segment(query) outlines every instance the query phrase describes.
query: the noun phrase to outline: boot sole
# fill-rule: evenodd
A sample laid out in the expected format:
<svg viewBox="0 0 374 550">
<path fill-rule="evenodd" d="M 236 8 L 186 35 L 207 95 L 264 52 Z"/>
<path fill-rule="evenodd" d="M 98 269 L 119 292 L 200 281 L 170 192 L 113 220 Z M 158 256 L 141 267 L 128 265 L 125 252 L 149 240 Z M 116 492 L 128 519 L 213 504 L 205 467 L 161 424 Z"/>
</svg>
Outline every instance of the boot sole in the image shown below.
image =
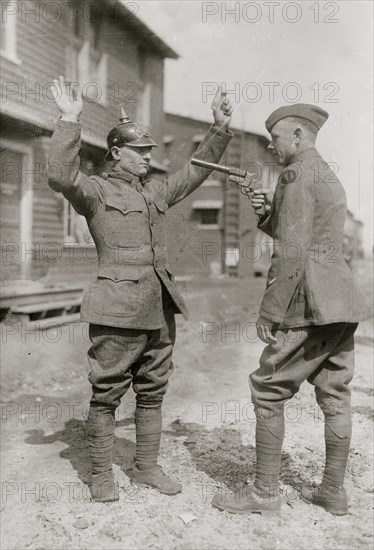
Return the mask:
<svg viewBox="0 0 374 550">
<path fill-rule="evenodd" d="M 91 498 L 94 502 L 103 503 L 113 502 L 117 502 L 119 501 L 119 497 L 117 498 L 98 499 L 97 499 L 91 496 Z"/>
<path fill-rule="evenodd" d="M 328 512 L 333 515 L 341 516 L 349 514 L 348 513 L 348 508 L 343 510 L 341 509 L 333 509 L 335 508 L 329 506 L 322 503 L 315 502 L 307 499 L 301 495 L 301 500 L 306 503 L 309 504 L 313 505 L 318 506 L 324 509 Z"/>
</svg>

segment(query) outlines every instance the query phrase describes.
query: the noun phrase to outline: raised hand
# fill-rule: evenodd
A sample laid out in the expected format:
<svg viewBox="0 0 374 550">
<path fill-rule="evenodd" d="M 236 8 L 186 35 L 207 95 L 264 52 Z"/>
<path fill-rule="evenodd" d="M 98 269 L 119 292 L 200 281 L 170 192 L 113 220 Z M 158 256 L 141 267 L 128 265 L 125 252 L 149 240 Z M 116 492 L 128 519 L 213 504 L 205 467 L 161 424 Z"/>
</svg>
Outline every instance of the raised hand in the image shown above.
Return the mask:
<svg viewBox="0 0 374 550">
<path fill-rule="evenodd" d="M 64 77 L 60 75 L 59 79 L 54 79 L 51 88 L 52 94 L 58 108 L 62 114 L 61 118 L 64 120 L 77 121 L 83 109 L 82 93 L 80 87 L 71 87 L 65 83 Z"/>
<path fill-rule="evenodd" d="M 221 102 L 218 108 L 213 109 L 213 113 L 215 125 L 226 128 L 230 125 L 231 117 L 233 110 L 230 100 L 226 96 L 226 92 L 221 92 Z"/>
</svg>

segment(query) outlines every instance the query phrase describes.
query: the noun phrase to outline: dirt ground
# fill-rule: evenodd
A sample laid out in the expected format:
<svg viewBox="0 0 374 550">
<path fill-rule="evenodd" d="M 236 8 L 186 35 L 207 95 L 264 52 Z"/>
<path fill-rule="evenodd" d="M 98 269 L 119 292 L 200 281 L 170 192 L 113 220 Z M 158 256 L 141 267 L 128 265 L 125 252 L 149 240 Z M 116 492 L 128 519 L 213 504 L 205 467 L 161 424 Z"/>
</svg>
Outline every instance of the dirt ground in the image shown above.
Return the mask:
<svg viewBox="0 0 374 550">
<path fill-rule="evenodd" d="M 183 483 L 183 492 L 175 497 L 160 495 L 156 491 L 131 487 L 125 472 L 132 465 L 135 445 L 134 394 L 127 395 L 118 411 L 114 463 L 115 474 L 120 484 L 120 501 L 111 505 L 90 502 L 88 487 L 89 463 L 84 427 L 90 395 L 85 354 L 89 346 L 85 325 L 72 325 L 30 333 L 21 325 L 2 328 L 2 485 L 1 512 L 3 549 L 190 549 L 368 549 L 373 547 L 373 475 L 372 462 L 373 440 L 373 322 L 361 323 L 356 337 L 357 363 L 352 395 L 354 430 L 346 483 L 351 505 L 349 516 L 335 517 L 316 507 L 303 503 L 298 496 L 302 482 L 317 483 L 321 477 L 324 459 L 322 415 L 315 403 L 312 387 L 306 384 L 286 408 L 286 438 L 282 460 L 281 490 L 283 498 L 281 515 L 273 517 L 231 515 L 212 508 L 211 499 L 215 492 L 231 490 L 252 478 L 254 466 L 254 419 L 247 382 L 249 373 L 256 368 L 263 345 L 256 339 L 253 325 L 264 286 L 263 278 L 239 283 L 217 283 L 185 289 L 192 316 L 188 323 L 178 318 L 178 337 L 174 355 L 175 369 L 164 405 L 164 425 L 160 462 L 166 471 Z M 368 297 L 372 301 L 371 264 L 365 263 L 355 269 Z"/>
</svg>

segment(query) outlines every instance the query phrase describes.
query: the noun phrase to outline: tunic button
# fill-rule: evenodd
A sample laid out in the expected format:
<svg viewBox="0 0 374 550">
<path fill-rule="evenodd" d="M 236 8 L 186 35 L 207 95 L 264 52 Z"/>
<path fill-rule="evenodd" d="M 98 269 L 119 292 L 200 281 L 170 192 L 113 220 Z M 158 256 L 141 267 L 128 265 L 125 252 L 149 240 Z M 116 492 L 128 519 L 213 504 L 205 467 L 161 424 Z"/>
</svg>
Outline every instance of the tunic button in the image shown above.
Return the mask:
<svg viewBox="0 0 374 550">
<path fill-rule="evenodd" d="M 117 275 L 114 277 L 117 282 L 119 278 L 119 277 Z"/>
</svg>

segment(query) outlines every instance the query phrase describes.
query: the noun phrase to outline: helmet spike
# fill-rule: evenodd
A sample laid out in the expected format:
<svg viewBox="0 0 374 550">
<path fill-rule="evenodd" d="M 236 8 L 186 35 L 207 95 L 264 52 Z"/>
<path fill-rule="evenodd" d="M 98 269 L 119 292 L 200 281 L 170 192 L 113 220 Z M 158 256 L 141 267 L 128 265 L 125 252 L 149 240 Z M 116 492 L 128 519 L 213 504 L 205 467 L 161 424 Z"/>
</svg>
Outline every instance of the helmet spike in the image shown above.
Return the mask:
<svg viewBox="0 0 374 550">
<path fill-rule="evenodd" d="M 131 122 L 131 121 L 125 110 L 123 106 L 121 104 L 120 108 L 121 114 L 119 121 L 120 119 L 120 123 L 127 123 Z"/>
</svg>

